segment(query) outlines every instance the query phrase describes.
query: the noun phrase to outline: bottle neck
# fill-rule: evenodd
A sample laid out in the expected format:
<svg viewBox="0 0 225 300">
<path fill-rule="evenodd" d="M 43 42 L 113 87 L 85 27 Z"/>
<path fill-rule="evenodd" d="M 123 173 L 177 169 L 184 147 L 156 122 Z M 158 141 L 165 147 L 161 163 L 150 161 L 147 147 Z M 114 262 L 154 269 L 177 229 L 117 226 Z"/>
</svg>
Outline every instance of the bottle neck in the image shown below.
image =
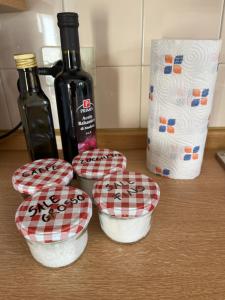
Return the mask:
<svg viewBox="0 0 225 300">
<path fill-rule="evenodd" d="M 19 77 L 19 86 L 20 94 L 25 94 L 29 93 L 30 94 L 39 92 L 41 89 L 40 82 L 39 78 L 37 74 L 37 67 L 31 67 L 33 68 L 18 69 Z"/>
<path fill-rule="evenodd" d="M 64 26 L 60 27 L 60 34 L 62 53 L 64 68 L 64 70 L 69 70 L 73 69 L 77 70 L 81 69 L 81 65 L 80 50 L 79 41 L 78 26 Z"/>
<path fill-rule="evenodd" d="M 65 70 L 80 70 L 81 68 L 81 64 L 80 53 L 75 51 L 76 50 L 62 50 L 63 64 L 64 71 Z"/>
</svg>

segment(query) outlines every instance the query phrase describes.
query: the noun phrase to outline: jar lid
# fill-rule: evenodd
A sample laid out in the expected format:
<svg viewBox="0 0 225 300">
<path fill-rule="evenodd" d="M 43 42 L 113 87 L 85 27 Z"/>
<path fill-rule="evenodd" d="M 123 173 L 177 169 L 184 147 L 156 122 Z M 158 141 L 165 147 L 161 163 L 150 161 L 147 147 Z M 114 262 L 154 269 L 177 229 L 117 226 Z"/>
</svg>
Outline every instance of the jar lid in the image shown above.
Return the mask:
<svg viewBox="0 0 225 300">
<path fill-rule="evenodd" d="M 64 240 L 68 238 L 80 235 L 82 231 L 86 228 L 92 215 L 92 203 L 90 197 L 80 189 L 62 186 L 54 186 L 56 187 L 45 188 L 40 191 L 39 192 L 23 201 L 17 210 L 15 217 L 16 226 L 26 239 L 33 241 L 46 243 Z"/>
<path fill-rule="evenodd" d="M 153 211 L 157 205 L 159 200 L 160 194 L 160 190 L 158 184 L 151 179 L 147 176 L 139 173 L 133 172 L 124 171 L 120 173 L 115 173 L 105 176 L 104 179 L 100 180 L 95 183 L 93 191 L 93 195 L 94 201 L 98 207 L 100 211 L 114 217 L 123 218 L 136 217 L 141 216 Z"/>
<path fill-rule="evenodd" d="M 12 182 L 14 189 L 22 193 L 31 195 L 40 190 L 41 188 L 46 187 L 58 185 L 66 185 L 72 180 L 73 176 L 73 170 L 71 165 L 67 162 L 61 159 L 47 158 L 49 159 L 42 159 L 31 162 L 26 164 L 15 171 L 12 178 Z"/>
<path fill-rule="evenodd" d="M 126 168 L 127 160 L 125 156 L 121 153 L 117 151 L 113 151 L 108 149 L 93 149 L 95 150 L 86 151 L 79 155 L 74 158 L 72 163 L 74 171 L 78 176 L 87 178 L 88 179 L 99 179 L 108 174 L 117 171 L 123 170 Z"/>
</svg>

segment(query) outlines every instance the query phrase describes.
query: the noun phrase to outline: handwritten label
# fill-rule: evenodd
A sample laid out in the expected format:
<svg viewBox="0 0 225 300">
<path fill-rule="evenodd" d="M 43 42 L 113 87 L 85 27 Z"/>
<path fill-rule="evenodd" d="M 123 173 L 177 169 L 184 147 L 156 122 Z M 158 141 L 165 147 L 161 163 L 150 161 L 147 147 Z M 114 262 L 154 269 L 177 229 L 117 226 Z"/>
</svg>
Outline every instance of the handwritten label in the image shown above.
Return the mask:
<svg viewBox="0 0 225 300">
<path fill-rule="evenodd" d="M 111 153 L 113 154 L 108 154 L 100 156 L 92 157 L 84 159 L 82 159 L 81 158 L 80 163 L 83 164 L 93 161 L 98 161 L 107 160 L 111 158 L 117 157 L 121 157 L 122 155 L 119 153 Z"/>
<path fill-rule="evenodd" d="M 57 213 L 60 213 L 66 210 L 67 208 L 72 206 L 80 202 L 85 200 L 85 196 L 81 194 L 82 195 L 78 195 L 74 198 L 71 198 L 67 199 L 62 203 L 58 203 L 60 200 L 59 196 L 53 195 L 50 196 L 47 200 L 37 204 L 36 206 L 30 206 L 29 208 L 30 218 L 31 218 L 37 215 L 38 213 L 41 214 L 42 220 L 43 222 L 47 222 L 55 218 Z"/>
<path fill-rule="evenodd" d="M 130 197 L 139 193 L 142 193 L 145 189 L 145 187 L 141 185 L 136 185 L 136 182 L 134 181 L 128 180 L 125 180 L 121 181 L 115 182 L 111 184 L 106 184 L 105 187 L 106 188 L 108 192 L 114 191 L 113 196 L 113 197 L 115 200 L 117 199 L 121 201 L 123 197 Z M 118 192 L 115 190 L 119 190 Z"/>
<path fill-rule="evenodd" d="M 52 171 L 57 169 L 56 162 L 54 164 L 48 165 L 44 167 L 36 168 L 29 171 L 27 171 L 23 173 L 22 174 L 23 177 L 25 177 L 41 174 L 47 172 Z"/>
</svg>

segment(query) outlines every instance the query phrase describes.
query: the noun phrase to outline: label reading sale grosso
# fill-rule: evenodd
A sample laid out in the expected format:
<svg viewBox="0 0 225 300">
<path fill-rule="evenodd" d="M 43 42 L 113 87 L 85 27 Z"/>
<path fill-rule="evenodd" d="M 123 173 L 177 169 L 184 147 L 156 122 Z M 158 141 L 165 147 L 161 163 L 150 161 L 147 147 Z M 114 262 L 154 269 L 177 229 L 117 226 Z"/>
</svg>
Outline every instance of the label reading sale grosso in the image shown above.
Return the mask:
<svg viewBox="0 0 225 300">
<path fill-rule="evenodd" d="M 34 206 L 30 206 L 29 208 L 30 218 L 32 218 L 38 214 L 39 215 L 40 215 L 43 222 L 48 222 L 52 219 L 55 219 L 56 215 L 57 214 L 63 212 L 68 208 L 79 203 L 80 202 L 85 200 L 85 196 L 81 194 L 80 195 L 76 195 L 76 197 L 70 197 L 70 198 L 63 201 L 61 200 L 59 196 L 53 195 L 49 196 L 46 200 L 40 203 L 38 203 Z"/>
</svg>

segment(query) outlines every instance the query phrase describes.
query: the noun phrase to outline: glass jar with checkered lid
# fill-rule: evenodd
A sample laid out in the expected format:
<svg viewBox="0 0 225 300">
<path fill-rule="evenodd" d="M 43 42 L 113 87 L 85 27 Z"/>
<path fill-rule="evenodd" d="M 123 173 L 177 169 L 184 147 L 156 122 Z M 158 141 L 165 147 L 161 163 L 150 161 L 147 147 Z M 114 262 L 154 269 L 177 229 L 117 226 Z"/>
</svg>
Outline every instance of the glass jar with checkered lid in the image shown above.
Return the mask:
<svg viewBox="0 0 225 300">
<path fill-rule="evenodd" d="M 120 173 L 114 173 L 106 176 L 101 180 L 97 181 L 94 186 L 93 193 L 93 199 L 99 210 L 99 216 L 101 228 L 108 237 L 115 241 L 123 243 L 132 243 L 141 239 L 147 235 L 151 226 L 152 213 L 158 203 L 160 195 L 160 191 L 157 183 L 147 176 L 139 173 L 124 171 Z"/>
<path fill-rule="evenodd" d="M 56 186 L 60 185 L 64 186 L 69 184 L 73 178 L 73 169 L 71 165 L 67 162 L 61 159 L 48 158 L 46 159 L 42 159 L 33 161 L 22 166 L 15 171 L 12 178 L 12 182 L 14 189 L 21 193 L 21 194 L 25 199 L 28 195 L 32 195 L 39 191 L 43 188 L 52 186 Z"/>
<path fill-rule="evenodd" d="M 107 149 L 96 149 L 94 150 L 86 151 L 79 155 L 74 158 L 72 162 L 73 169 L 77 176 L 78 181 L 81 189 L 88 193 L 92 198 L 92 192 L 93 186 L 96 180 L 102 179 L 105 175 L 115 172 L 122 171 L 126 169 L 127 161 L 126 157 L 120 152 Z"/>
<path fill-rule="evenodd" d="M 24 237 L 35 260 L 45 266 L 53 268 L 62 267 L 70 264 L 77 260 L 84 251 L 88 240 L 87 227 L 92 215 L 92 202 L 89 196 L 84 192 L 73 187 L 55 186 L 56 187 L 44 188 L 32 196 L 25 199 L 18 208 L 15 217 L 15 221 L 18 229 Z"/>
</svg>

